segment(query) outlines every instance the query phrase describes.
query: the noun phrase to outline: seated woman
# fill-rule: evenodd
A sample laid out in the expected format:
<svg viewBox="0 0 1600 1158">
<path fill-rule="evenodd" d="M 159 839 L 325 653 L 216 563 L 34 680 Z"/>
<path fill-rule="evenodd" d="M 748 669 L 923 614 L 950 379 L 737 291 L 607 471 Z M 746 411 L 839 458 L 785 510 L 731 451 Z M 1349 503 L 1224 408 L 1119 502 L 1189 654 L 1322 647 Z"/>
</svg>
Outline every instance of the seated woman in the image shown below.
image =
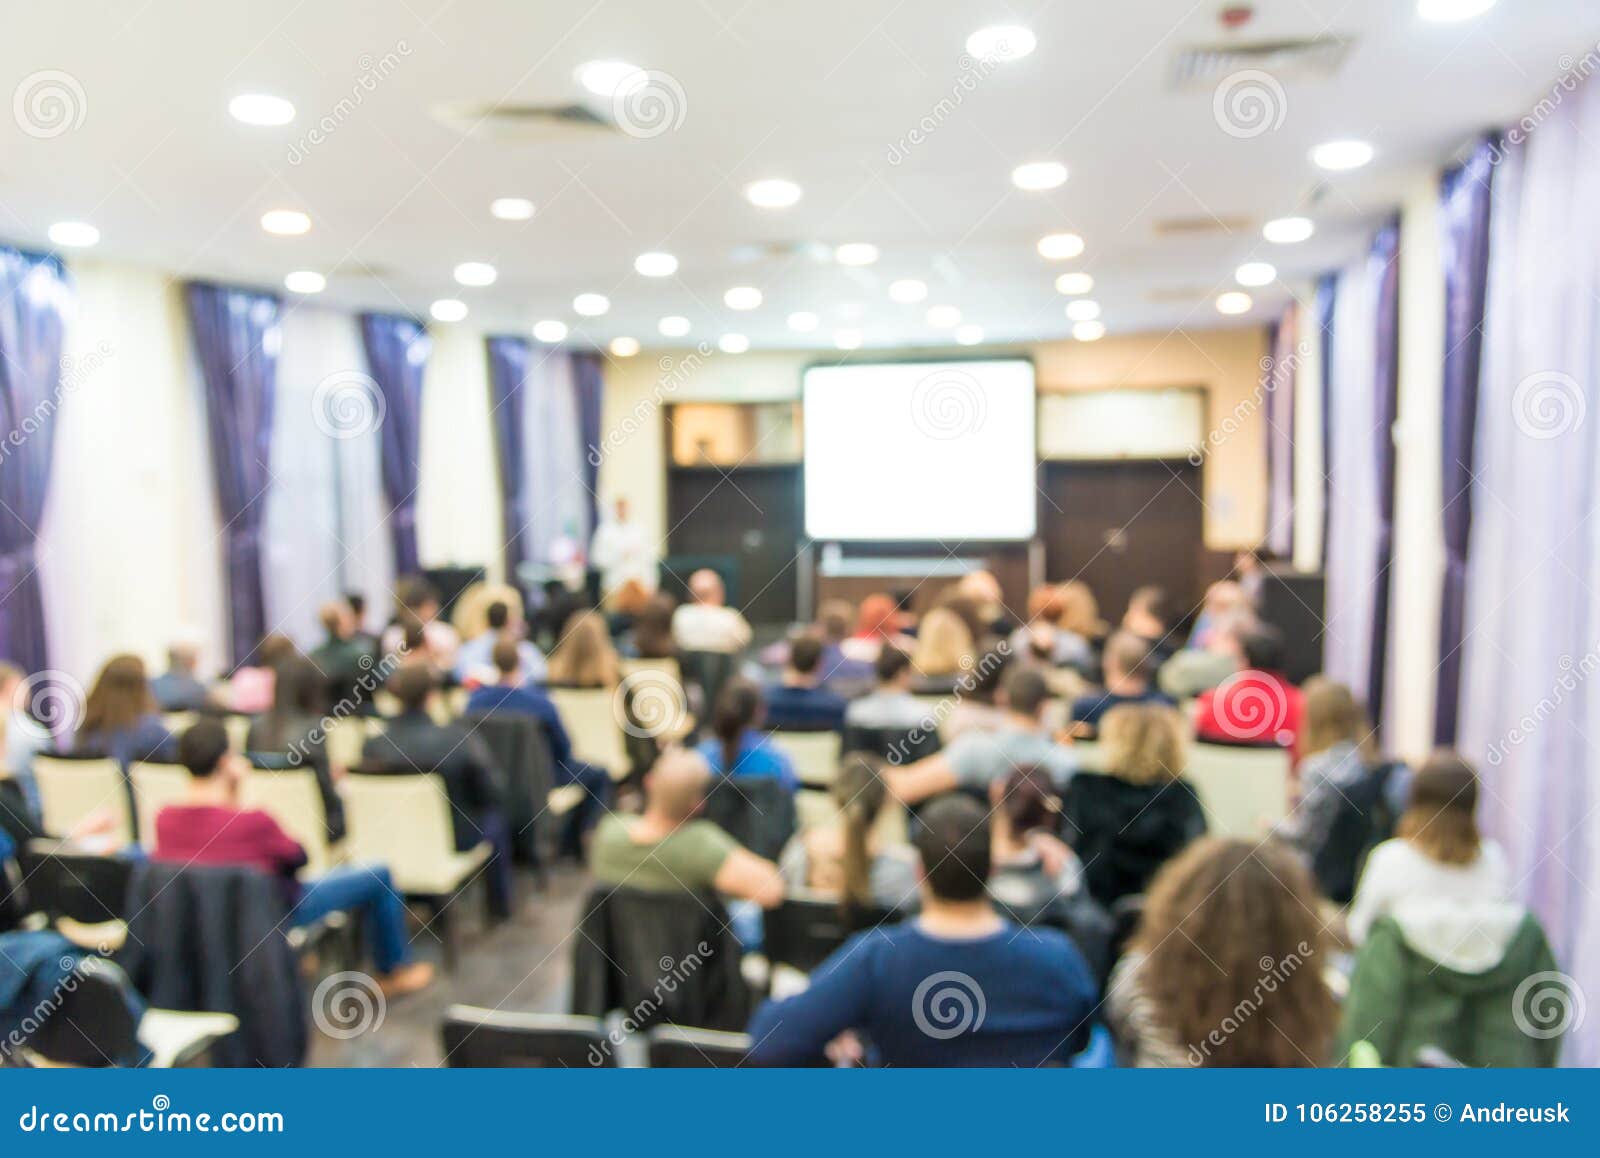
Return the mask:
<svg viewBox="0 0 1600 1158">
<path fill-rule="evenodd" d="M 147 760 L 170 762 L 176 755 L 176 741 L 160 720 L 142 658 L 131 654 L 120 654 L 108 660 L 98 674 L 86 698 L 84 716 L 71 745 L 75 753 L 107 756 L 116 761 L 126 776 L 130 763 Z"/>
<path fill-rule="evenodd" d="M 1155 705 L 1126 704 L 1112 709 L 1101 720 L 1101 776 L 1090 773 L 1075 775 L 1064 790 L 1062 804 L 1063 835 L 1084 865 L 1088 889 L 1097 901 L 1109 907 L 1123 896 L 1140 893 L 1162 865 L 1207 829 L 1199 797 L 1182 774 L 1185 761 L 1182 719 L 1174 708 Z"/>
<path fill-rule="evenodd" d="M 788 755 L 761 729 L 764 722 L 764 703 L 760 687 L 749 679 L 735 678 L 726 683 L 717 697 L 710 722 L 711 736 L 701 742 L 697 749 L 717 776 L 777 778 L 791 792 L 799 789 L 799 778 Z"/>
<path fill-rule="evenodd" d="M 947 745 L 968 732 L 996 732 L 1008 726 L 1009 714 L 998 702 L 999 693 L 1013 662 L 1012 653 L 997 646 L 993 649 L 982 652 L 965 678 L 961 694 L 948 709 L 938 727 L 941 738 Z"/>
<path fill-rule="evenodd" d="M 810 891 L 838 898 L 843 905 L 855 910 L 915 908 L 917 900 L 916 858 L 910 846 L 886 845 L 877 832 L 885 807 L 900 807 L 889 799 L 881 774 L 884 761 L 874 754 L 857 752 L 844 755 L 829 794 L 839 813 L 838 820 L 801 831 L 788 841 L 778 863 L 788 889 Z"/>
<path fill-rule="evenodd" d="M 844 658 L 860 663 L 873 664 L 883 646 L 907 647 L 910 641 L 900 632 L 898 607 L 893 597 L 885 593 L 874 593 L 865 598 L 858 609 L 854 634 L 840 643 L 841 654 Z"/>
<path fill-rule="evenodd" d="M 295 644 L 287 635 L 274 632 L 262 637 L 249 658 L 249 662 L 235 670 L 228 684 L 228 705 L 234 713 L 253 715 L 269 710 L 273 697 L 273 682 L 277 667 L 284 660 L 299 653 Z"/>
<path fill-rule="evenodd" d="M 631 658 L 671 658 L 676 656 L 676 646 L 672 638 L 671 623 L 677 604 L 671 595 L 658 591 L 650 596 L 638 612 L 621 646 Z"/>
<path fill-rule="evenodd" d="M 594 610 L 586 610 L 570 617 L 548 656 L 546 677 L 552 686 L 572 688 L 615 688 L 620 681 L 619 657 L 612 643 L 605 620 Z"/>
<path fill-rule="evenodd" d="M 251 722 L 246 741 L 246 752 L 285 756 L 290 768 L 308 767 L 314 772 L 323 804 L 329 842 L 343 840 L 346 830 L 342 801 L 334 785 L 334 771 L 330 766 L 325 743 L 326 721 L 323 717 L 327 695 L 326 681 L 317 665 L 306 657 L 296 655 L 280 662 L 273 677 L 273 703 L 270 710 Z"/>
<path fill-rule="evenodd" d="M 1152 884 L 1138 927 L 1108 987 L 1108 1018 L 1123 1064 L 1145 1067 L 1315 1067 L 1330 1063 L 1339 1009 L 1322 973 L 1327 945 L 1316 892 L 1306 868 L 1294 853 L 1278 843 L 1209 838 L 1197 842 L 1164 868 Z"/>
<path fill-rule="evenodd" d="M 1053 666 L 1084 667 L 1090 662 L 1091 654 L 1088 640 L 1078 633 L 1063 627 L 1062 622 L 1066 607 L 1062 585 L 1043 585 L 1030 592 L 1027 608 L 1028 620 L 1011 634 L 1008 643 L 1013 652 L 1019 655 L 1032 655 Z"/>
<path fill-rule="evenodd" d="M 921 623 L 912 656 L 912 663 L 918 674 L 912 689 L 920 694 L 947 694 L 954 690 L 957 680 L 972 669 L 977 648 L 973 634 L 958 613 L 950 607 L 942 606 L 930 610 Z"/>
<path fill-rule="evenodd" d="M 1032 766 L 1014 768 L 1010 775 L 993 783 L 990 788 L 992 868 L 988 891 L 997 905 L 1020 924 L 1063 924 L 1067 902 L 1081 890 L 1084 870 L 1075 853 L 1055 835 L 1060 818 L 1061 801 L 1048 774 Z"/>
</svg>

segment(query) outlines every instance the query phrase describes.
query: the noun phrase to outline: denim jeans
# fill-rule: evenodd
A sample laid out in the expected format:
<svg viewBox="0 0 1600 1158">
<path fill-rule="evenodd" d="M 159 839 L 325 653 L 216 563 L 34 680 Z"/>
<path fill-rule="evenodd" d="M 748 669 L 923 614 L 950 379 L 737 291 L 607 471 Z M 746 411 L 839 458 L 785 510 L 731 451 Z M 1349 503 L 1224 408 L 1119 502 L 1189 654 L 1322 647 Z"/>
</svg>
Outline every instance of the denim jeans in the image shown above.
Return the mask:
<svg viewBox="0 0 1600 1158">
<path fill-rule="evenodd" d="M 365 918 L 373 946 L 375 964 L 380 972 L 386 973 L 410 961 L 410 950 L 406 934 L 404 902 L 395 889 L 388 868 L 381 866 L 339 866 L 305 885 L 300 898 L 290 916 L 290 924 L 303 927 L 335 912 L 359 913 Z"/>
</svg>

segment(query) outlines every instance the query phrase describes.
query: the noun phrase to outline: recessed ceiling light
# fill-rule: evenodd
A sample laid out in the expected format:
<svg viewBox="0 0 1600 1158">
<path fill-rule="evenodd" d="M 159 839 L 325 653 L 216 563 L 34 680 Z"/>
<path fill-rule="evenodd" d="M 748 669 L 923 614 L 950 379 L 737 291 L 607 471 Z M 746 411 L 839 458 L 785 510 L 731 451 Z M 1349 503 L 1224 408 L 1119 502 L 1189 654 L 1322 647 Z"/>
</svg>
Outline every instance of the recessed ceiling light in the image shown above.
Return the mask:
<svg viewBox="0 0 1600 1158">
<path fill-rule="evenodd" d="M 295 117 L 295 106 L 286 99 L 264 93 L 252 93 L 238 95 L 230 100 L 228 108 L 231 115 L 240 122 L 256 126 L 278 126 L 290 123 Z"/>
<path fill-rule="evenodd" d="M 625 81 L 642 71 L 636 66 L 623 61 L 601 60 L 586 63 L 577 70 L 577 78 L 582 86 L 594 95 L 610 98 Z"/>
<path fill-rule="evenodd" d="M 1101 339 L 1106 334 L 1106 328 L 1104 324 L 1097 320 L 1077 322 L 1073 327 L 1072 331 L 1074 339 L 1084 342 L 1092 342 Z"/>
<path fill-rule="evenodd" d="M 888 295 L 892 301 L 904 304 L 914 304 L 922 301 L 927 298 L 929 291 L 927 284 L 919 279 L 900 279 L 890 284 L 888 288 Z"/>
<path fill-rule="evenodd" d="M 686 317 L 673 315 L 661 318 L 658 324 L 658 330 L 663 336 L 672 337 L 681 337 L 687 335 L 690 329 L 690 323 Z"/>
<path fill-rule="evenodd" d="M 953 328 L 961 322 L 961 311 L 957 307 L 949 305 L 937 305 L 930 308 L 925 315 L 926 323 L 935 328 Z"/>
<path fill-rule="evenodd" d="M 581 316 L 588 317 L 600 317 L 609 311 L 611 304 L 609 298 L 604 295 L 596 293 L 582 293 L 575 297 L 572 304 L 574 311 Z"/>
<path fill-rule="evenodd" d="M 308 232 L 311 227 L 311 221 L 307 214 L 294 210 L 279 209 L 266 212 L 260 219 L 260 224 L 265 231 L 277 235 L 300 235 Z"/>
<path fill-rule="evenodd" d="M 662 252 L 647 252 L 635 258 L 634 267 L 639 274 L 649 277 L 670 277 L 678 270 L 678 260 L 673 254 Z"/>
<path fill-rule="evenodd" d="M 1099 318 L 1101 314 L 1101 308 L 1098 302 L 1086 298 L 1069 302 L 1065 308 L 1066 317 L 1074 321 L 1090 321 Z"/>
<path fill-rule="evenodd" d="M 609 351 L 614 356 L 622 358 L 631 357 L 637 354 L 640 349 L 640 344 L 636 339 L 626 336 L 619 336 L 611 341 L 609 345 Z"/>
<path fill-rule="evenodd" d="M 1496 0 L 1418 0 L 1418 14 L 1424 20 L 1447 23 L 1467 20 L 1483 14 L 1495 5 Z"/>
<path fill-rule="evenodd" d="M 730 354 L 741 354 L 749 350 L 749 340 L 744 334 L 730 333 L 722 336 L 718 343 L 720 349 L 724 352 Z"/>
<path fill-rule="evenodd" d="M 435 320 L 448 323 L 462 321 L 467 317 L 468 308 L 464 302 L 454 299 L 441 299 L 431 303 L 430 314 Z"/>
<path fill-rule="evenodd" d="M 530 200 L 518 197 L 496 198 L 490 205 L 491 215 L 498 219 L 509 221 L 521 221 L 531 219 L 535 214 L 535 204 Z"/>
<path fill-rule="evenodd" d="M 966 41 L 966 49 L 969 55 L 978 60 L 1004 62 L 1017 60 L 1027 56 L 1033 52 L 1037 44 L 1035 35 L 1027 28 L 1013 25 L 988 27 L 973 33 Z"/>
<path fill-rule="evenodd" d="M 1235 278 L 1239 285 L 1249 287 L 1258 287 L 1270 285 L 1277 279 L 1277 270 L 1272 264 L 1264 262 L 1251 262 L 1243 264 L 1236 269 Z"/>
<path fill-rule="evenodd" d="M 761 305 L 763 298 L 761 291 L 755 287 L 743 286 L 736 286 L 725 292 L 724 299 L 725 305 L 730 309 L 744 311 L 756 309 Z"/>
<path fill-rule="evenodd" d="M 48 237 L 53 244 L 68 248 L 83 248 L 95 246 L 100 239 L 100 232 L 95 226 L 82 222 L 65 221 L 52 224 L 48 230 Z"/>
<path fill-rule="evenodd" d="M 800 200 L 802 193 L 800 186 L 793 182 L 782 178 L 766 178 L 751 183 L 745 186 L 744 193 L 747 199 L 755 206 L 770 209 L 780 209 L 792 206 Z"/>
<path fill-rule="evenodd" d="M 532 329 L 533 336 L 542 343 L 551 344 L 563 341 L 568 336 L 568 327 L 564 322 L 553 319 L 547 319 L 536 322 Z"/>
<path fill-rule="evenodd" d="M 1049 260 L 1065 260 L 1081 255 L 1086 247 L 1080 235 L 1072 233 L 1056 233 L 1042 237 L 1037 244 L 1037 251 L 1043 257 Z"/>
<path fill-rule="evenodd" d="M 466 262 L 457 265 L 453 272 L 454 279 L 463 286 L 476 287 L 485 287 L 493 284 L 497 278 L 497 271 L 494 266 L 483 262 Z"/>
<path fill-rule="evenodd" d="M 1088 293 L 1094 288 L 1094 278 L 1086 272 L 1070 272 L 1060 275 L 1055 282 L 1056 291 L 1064 295 L 1073 296 Z"/>
<path fill-rule="evenodd" d="M 879 249 L 872 244 L 856 242 L 839 245 L 835 251 L 835 259 L 838 264 L 849 266 L 869 266 L 879 259 Z"/>
<path fill-rule="evenodd" d="M 1239 315 L 1247 312 L 1253 307 L 1253 300 L 1249 294 L 1238 291 L 1230 291 L 1220 294 L 1216 300 L 1216 307 L 1219 312 L 1226 315 Z"/>
<path fill-rule="evenodd" d="M 1027 191 L 1044 191 L 1059 187 L 1067 181 L 1068 173 L 1066 166 L 1057 162 L 1035 162 L 1022 165 L 1013 170 L 1011 178 L 1014 185 L 1020 189 Z"/>
<path fill-rule="evenodd" d="M 801 311 L 789 314 L 787 324 L 792 331 L 806 333 L 813 332 L 818 328 L 819 322 L 818 316 L 813 312 Z"/>
<path fill-rule="evenodd" d="M 1315 225 L 1309 218 L 1292 216 L 1267 221 L 1263 227 L 1263 236 L 1265 240 L 1277 244 L 1296 244 L 1309 239 L 1315 233 Z"/>
<path fill-rule="evenodd" d="M 320 273 L 313 271 L 294 271 L 285 276 L 284 282 L 285 288 L 293 293 L 307 295 L 320 293 L 326 288 L 326 277 Z"/>
<path fill-rule="evenodd" d="M 861 346 L 863 339 L 862 331 L 847 329 L 834 332 L 834 343 L 837 348 L 843 350 L 854 350 Z"/>
<path fill-rule="evenodd" d="M 965 346 L 971 346 L 979 344 L 983 341 L 984 335 L 983 327 L 973 324 L 959 326 L 955 333 L 955 341 L 959 344 Z"/>
<path fill-rule="evenodd" d="M 1361 140 L 1335 140 L 1318 145 L 1310 152 L 1311 159 L 1318 167 L 1331 172 L 1348 171 L 1361 168 L 1370 162 L 1374 155 L 1373 146 Z"/>
</svg>

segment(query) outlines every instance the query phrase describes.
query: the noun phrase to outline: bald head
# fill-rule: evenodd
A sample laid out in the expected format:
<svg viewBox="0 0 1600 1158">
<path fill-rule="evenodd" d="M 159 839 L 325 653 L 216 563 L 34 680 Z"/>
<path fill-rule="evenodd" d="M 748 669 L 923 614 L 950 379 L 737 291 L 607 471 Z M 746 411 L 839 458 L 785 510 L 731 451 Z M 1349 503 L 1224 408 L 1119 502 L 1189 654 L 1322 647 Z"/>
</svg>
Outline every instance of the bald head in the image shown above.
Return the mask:
<svg viewBox="0 0 1600 1158">
<path fill-rule="evenodd" d="M 701 805 L 712 778 L 711 770 L 705 758 L 693 751 L 681 748 L 670 748 L 659 757 L 646 775 L 644 782 L 648 811 L 665 820 L 675 823 L 689 819 Z"/>
<path fill-rule="evenodd" d="M 688 583 L 689 592 L 697 603 L 713 606 L 723 605 L 725 598 L 725 591 L 723 583 L 717 572 L 709 569 L 701 569 L 692 574 Z"/>
</svg>

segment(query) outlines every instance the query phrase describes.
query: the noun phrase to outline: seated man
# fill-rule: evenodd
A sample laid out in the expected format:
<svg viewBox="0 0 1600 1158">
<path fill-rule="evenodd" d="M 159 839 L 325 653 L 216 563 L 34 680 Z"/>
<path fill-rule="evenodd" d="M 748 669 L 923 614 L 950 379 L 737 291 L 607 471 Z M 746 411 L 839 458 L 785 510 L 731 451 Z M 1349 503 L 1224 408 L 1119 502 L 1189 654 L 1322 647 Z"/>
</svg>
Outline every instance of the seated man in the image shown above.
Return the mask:
<svg viewBox="0 0 1600 1158">
<path fill-rule="evenodd" d="M 1149 671 L 1150 648 L 1146 641 L 1126 631 L 1119 630 L 1113 634 L 1104 646 L 1102 659 L 1104 691 L 1080 696 L 1071 707 L 1071 720 L 1076 726 L 1073 733 L 1081 738 L 1092 738 L 1096 733 L 1101 717 L 1112 708 L 1122 705 L 1152 702 L 1175 707 L 1172 700 L 1151 686 Z"/>
<path fill-rule="evenodd" d="M 1244 667 L 1215 688 L 1202 694 L 1196 702 L 1195 734 L 1198 740 L 1223 743 L 1273 745 L 1288 748 L 1298 760 L 1300 732 L 1304 709 L 1302 692 L 1283 675 L 1284 653 L 1282 635 L 1270 625 L 1260 625 L 1245 633 L 1241 643 Z"/>
<path fill-rule="evenodd" d="M 1176 653 L 1162 664 L 1157 674 L 1157 681 L 1162 691 L 1175 698 L 1195 697 L 1217 686 L 1238 671 L 1243 663 L 1242 642 L 1244 635 L 1255 627 L 1255 616 L 1247 609 L 1220 617 L 1212 623 L 1206 634 L 1203 648 L 1188 647 Z"/>
<path fill-rule="evenodd" d="M 1045 676 L 1036 668 L 1020 667 L 1007 674 L 999 698 L 1006 715 L 999 729 L 963 733 L 940 752 L 903 767 L 886 770 L 885 777 L 892 793 L 907 806 L 958 789 L 986 796 L 992 783 L 1005 777 L 1016 767 L 1035 766 L 1047 772 L 1059 791 L 1078 769 L 1070 749 L 1056 743 L 1041 720 L 1050 692 Z"/>
<path fill-rule="evenodd" d="M 497 599 L 486 608 L 487 630 L 462 644 L 457 652 L 456 680 L 463 685 L 493 683 L 500 677 L 493 657 L 494 649 L 508 630 L 517 644 L 518 662 L 523 681 L 542 682 L 546 679 L 546 659 L 536 646 L 525 638 L 525 625 L 519 617 L 513 617 L 510 605 Z"/>
<path fill-rule="evenodd" d="M 822 687 L 821 664 L 823 645 L 816 636 L 808 634 L 795 638 L 791 643 L 780 683 L 766 689 L 766 723 L 770 728 L 803 731 L 836 731 L 842 728 L 846 713 L 846 699 Z"/>
<path fill-rule="evenodd" d="M 554 763 L 554 782 L 557 787 L 575 783 L 585 789 L 585 800 L 576 812 L 577 826 L 564 841 L 566 851 L 579 852 L 578 835 L 593 828 L 611 794 L 611 779 L 605 770 L 574 758 L 571 741 L 556 706 L 537 685 L 529 682 L 529 676 L 522 664 L 526 642 L 508 634 L 499 639 L 491 652 L 497 681 L 479 687 L 470 694 L 465 711 L 470 715 L 519 714 L 534 717 L 542 725 Z"/>
<path fill-rule="evenodd" d="M 1064 1062 L 1086 1045 L 1096 1004 L 1096 985 L 1080 953 L 1065 935 L 1053 929 L 1022 929 L 997 915 L 986 888 L 992 864 L 987 806 L 955 795 L 931 803 L 923 812 L 914 843 L 920 858 L 920 915 L 894 926 L 879 927 L 852 937 L 812 974 L 809 987 L 796 997 L 765 1003 L 752 1018 L 750 1061 L 768 1065 L 810 1065 L 827 1055 L 839 1062 L 863 1057 L 889 1066 L 1032 1066 Z"/>
<path fill-rule="evenodd" d="M 846 723 L 853 727 L 876 729 L 896 729 L 931 728 L 935 722 L 928 708 L 912 694 L 911 689 L 915 674 L 909 655 L 897 646 L 885 645 L 880 650 L 874 665 L 876 685 L 872 692 L 850 703 L 845 714 Z"/>
<path fill-rule="evenodd" d="M 358 638 L 357 621 L 347 602 L 330 600 L 319 608 L 319 620 L 325 632 L 324 642 L 311 651 L 307 657 L 323 675 L 328 695 L 326 704 L 319 710 L 332 713 L 342 704 L 348 705 L 340 715 L 353 711 L 365 715 L 377 715 L 376 708 L 372 705 L 370 688 L 374 687 L 376 678 L 371 674 L 376 657 L 367 644 Z"/>
<path fill-rule="evenodd" d="M 703 756 L 675 747 L 662 754 L 644 777 L 645 810 L 639 817 L 611 813 L 600 821 L 590 846 L 590 868 L 597 882 L 654 892 L 715 892 L 767 908 L 776 907 L 783 899 L 783 883 L 777 865 L 746 850 L 725 831 L 709 820 L 695 818 L 714 777 Z"/>
<path fill-rule="evenodd" d="M 487 840 L 494 849 L 488 879 L 493 911 L 500 916 L 509 915 L 512 889 L 510 832 L 505 818 L 503 782 L 483 741 L 459 724 L 439 725 L 428 715 L 428 706 L 438 686 L 436 673 L 428 662 L 412 660 L 401 665 L 387 682 L 386 688 L 400 702 L 401 714 L 390 720 L 385 731 L 366 740 L 361 759 L 362 771 L 402 774 L 436 773 L 443 779 L 450 801 L 457 851 L 466 851 Z"/>
<path fill-rule="evenodd" d="M 197 676 L 199 649 L 192 641 L 182 641 L 168 647 L 168 670 L 150 680 L 150 690 L 160 712 L 187 712 L 214 711 L 220 708 L 220 701 Z"/>
<path fill-rule="evenodd" d="M 688 585 L 691 602 L 679 606 L 673 614 L 672 629 L 674 642 L 680 651 L 733 654 L 743 651 L 751 642 L 752 632 L 749 624 L 739 612 L 725 605 L 726 594 L 722 579 L 714 570 L 702 569 L 691 574 Z"/>
<path fill-rule="evenodd" d="M 337 911 L 364 915 L 383 992 L 390 997 L 416 991 L 429 985 L 435 972 L 431 964 L 412 962 L 405 924 L 405 907 L 385 866 L 339 866 L 301 887 L 293 874 L 306 863 L 306 851 L 265 811 L 239 807 L 240 788 L 251 767 L 243 756 L 230 752 L 225 728 L 214 720 L 202 720 L 185 731 L 178 742 L 178 758 L 192 776 L 185 803 L 165 806 L 157 813 L 154 859 L 187 864 L 244 865 L 283 878 L 290 906 L 289 924 L 302 927 Z"/>
</svg>

